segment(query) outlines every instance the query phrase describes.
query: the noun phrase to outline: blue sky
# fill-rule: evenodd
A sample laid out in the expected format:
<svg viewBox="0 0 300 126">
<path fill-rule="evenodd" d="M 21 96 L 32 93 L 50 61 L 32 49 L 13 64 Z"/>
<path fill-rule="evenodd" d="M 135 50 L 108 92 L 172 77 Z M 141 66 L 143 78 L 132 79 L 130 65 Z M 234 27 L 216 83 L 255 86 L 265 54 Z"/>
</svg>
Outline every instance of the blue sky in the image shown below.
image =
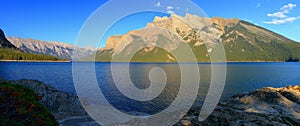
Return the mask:
<svg viewBox="0 0 300 126">
<path fill-rule="evenodd" d="M 105 0 L 1 0 L 0 17 L 0 28 L 3 29 L 8 36 L 16 36 L 26 38 L 32 38 L 41 40 L 66 42 L 71 44 L 75 43 L 78 34 L 82 26 L 86 20 L 95 10 L 106 2 Z M 266 28 L 283 35 L 293 40 L 300 42 L 300 0 L 191 0 L 203 9 L 206 14 L 210 17 L 216 17 L 214 16 L 229 18 L 237 18 L 242 19 Z M 114 34 L 123 34 L 127 32 L 131 29 L 135 29 L 144 27 L 146 23 L 151 21 L 156 14 L 145 13 L 141 15 L 130 16 L 120 21 L 106 36 Z M 157 0 L 153 4 L 159 5 L 163 7 L 167 7 L 168 3 Z M 163 17 L 164 14 L 155 13 Z M 118 9 L 112 8 L 112 10 L 118 10 Z"/>
</svg>

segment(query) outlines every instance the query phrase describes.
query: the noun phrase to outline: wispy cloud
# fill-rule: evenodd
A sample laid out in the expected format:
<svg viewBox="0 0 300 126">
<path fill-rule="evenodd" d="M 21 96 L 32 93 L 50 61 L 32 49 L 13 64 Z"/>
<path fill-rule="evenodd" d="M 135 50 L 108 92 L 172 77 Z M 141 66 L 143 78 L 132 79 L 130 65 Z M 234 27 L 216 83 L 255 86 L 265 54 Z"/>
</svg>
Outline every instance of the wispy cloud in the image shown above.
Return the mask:
<svg viewBox="0 0 300 126">
<path fill-rule="evenodd" d="M 161 3 L 159 2 L 158 2 L 153 5 L 156 7 L 161 7 Z"/>
<path fill-rule="evenodd" d="M 266 21 L 263 23 L 268 24 L 275 24 L 273 25 L 281 24 L 290 23 L 295 21 L 299 19 L 300 19 L 300 17 L 287 17 L 289 18 L 279 19 L 274 19 L 271 21 Z"/>
<path fill-rule="evenodd" d="M 295 21 L 299 19 L 299 17 L 288 17 L 287 14 L 289 14 L 292 9 L 296 7 L 296 4 L 288 3 L 290 4 L 285 5 L 280 8 L 280 11 L 272 13 L 268 13 L 267 16 L 273 18 L 272 21 L 264 21 L 265 24 L 275 24 L 273 25 L 281 24 L 290 23 Z"/>
<path fill-rule="evenodd" d="M 290 3 L 286 5 L 284 5 L 284 6 L 280 8 L 280 11 L 272 13 L 268 13 L 267 16 L 271 17 L 280 18 L 286 18 L 287 16 L 285 15 L 289 13 L 289 11 L 291 11 L 295 6 L 296 8 L 296 4 L 292 4 Z"/>
<path fill-rule="evenodd" d="M 270 17 L 285 18 L 287 16 L 285 14 L 287 13 L 283 12 L 274 12 L 276 13 L 271 13 L 273 14 L 269 13 L 266 15 Z"/>
<path fill-rule="evenodd" d="M 167 6 L 166 10 L 167 8 L 167 13 L 171 14 L 174 13 L 173 8 L 175 7 L 171 6 Z"/>
<path fill-rule="evenodd" d="M 174 12 L 174 7 L 170 5 L 169 4 L 166 8 L 166 13 L 171 14 L 175 13 Z M 160 3 L 162 2 L 158 2 L 153 5 L 156 7 L 160 7 L 164 8 L 164 6 Z M 177 7 L 175 8 L 178 10 L 181 8 Z"/>
<path fill-rule="evenodd" d="M 296 8 L 296 4 L 292 4 L 290 3 L 286 5 L 285 5 L 281 8 L 279 9 L 282 10 L 292 10 L 295 6 Z"/>
<path fill-rule="evenodd" d="M 168 10 L 173 9 L 173 6 L 167 6 L 167 8 Z"/>
<path fill-rule="evenodd" d="M 167 13 L 172 14 L 175 12 L 171 10 L 167 10 Z"/>
</svg>

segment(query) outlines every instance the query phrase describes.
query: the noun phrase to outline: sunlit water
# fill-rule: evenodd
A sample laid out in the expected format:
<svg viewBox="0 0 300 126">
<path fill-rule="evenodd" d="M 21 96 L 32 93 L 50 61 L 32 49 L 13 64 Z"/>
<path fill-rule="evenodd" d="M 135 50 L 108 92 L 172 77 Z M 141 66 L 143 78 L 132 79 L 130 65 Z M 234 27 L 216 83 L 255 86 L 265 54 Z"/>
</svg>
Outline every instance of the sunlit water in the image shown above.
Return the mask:
<svg viewBox="0 0 300 126">
<path fill-rule="evenodd" d="M 149 71 L 154 67 L 160 67 L 165 71 L 167 78 L 167 83 L 165 88 L 161 94 L 153 100 L 145 102 L 136 101 L 125 96 L 117 89 L 112 78 L 111 71 L 111 63 L 95 63 L 96 77 L 100 87 L 108 101 L 115 107 L 123 111 L 134 111 L 153 114 L 162 110 L 170 105 L 177 95 L 180 85 L 180 69 L 178 64 L 158 63 L 130 63 L 130 74 L 131 80 L 137 88 L 144 89 L 150 86 L 149 75 Z M 223 93 L 222 98 L 226 98 L 238 93 L 249 91 L 268 86 L 277 87 L 300 84 L 300 63 L 296 62 L 290 62 L 286 63 L 227 63 L 227 75 L 226 84 Z M 42 81 L 58 89 L 71 93 L 76 94 L 73 82 L 72 71 L 72 63 L 35 62 L 0 62 L 0 77 L 7 80 L 30 79 L 34 79 Z M 208 63 L 200 63 L 199 66 L 201 83 L 199 85 L 198 97 L 194 105 L 197 106 L 201 106 L 206 95 L 209 87 L 211 76 L 211 65 Z M 92 63 L 83 62 L 82 65 L 89 65 Z M 123 63 L 117 63 L 118 66 L 126 65 Z"/>
</svg>

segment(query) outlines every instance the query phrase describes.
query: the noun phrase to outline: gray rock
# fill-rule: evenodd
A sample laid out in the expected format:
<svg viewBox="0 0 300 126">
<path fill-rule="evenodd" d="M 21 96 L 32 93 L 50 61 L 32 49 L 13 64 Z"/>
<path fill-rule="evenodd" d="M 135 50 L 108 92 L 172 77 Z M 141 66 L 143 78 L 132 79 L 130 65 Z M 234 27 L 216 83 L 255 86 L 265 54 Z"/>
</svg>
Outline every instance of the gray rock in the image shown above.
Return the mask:
<svg viewBox="0 0 300 126">
<path fill-rule="evenodd" d="M 192 124 L 190 125 L 209 125 L 207 126 L 216 125 L 245 126 L 268 125 L 274 125 L 287 126 L 300 125 L 300 106 L 299 102 L 300 98 L 300 86 L 296 85 L 297 86 L 291 86 L 280 88 L 274 88 L 268 87 L 256 90 L 252 92 L 238 94 L 234 96 L 227 100 L 221 101 L 214 111 L 205 121 L 201 122 L 197 120 L 191 120 Z M 184 121 L 180 121 L 177 125 L 185 125 L 186 118 L 184 118 Z M 189 116 L 197 115 L 197 113 L 191 113 L 186 116 Z"/>
<path fill-rule="evenodd" d="M 41 96 L 41 100 L 39 102 L 44 106 L 45 106 L 48 111 L 52 112 L 58 121 L 60 125 L 65 126 L 84 126 L 82 125 L 94 126 L 98 125 L 86 112 L 82 106 L 77 96 L 63 91 L 60 91 L 40 81 L 36 80 L 30 80 L 22 79 L 24 80 L 10 81 L 11 83 L 22 85 L 32 90 L 40 96 Z M 0 79 L 0 82 L 3 82 L 5 80 Z"/>
<path fill-rule="evenodd" d="M 81 104 L 77 96 L 66 92 L 56 90 L 56 89 L 39 81 L 35 80 L 17 80 L 19 81 L 14 81 L 14 83 L 22 85 L 27 87 L 31 89 L 43 98 L 40 101 L 40 103 L 46 107 L 47 109 L 53 113 L 58 114 L 63 114 L 73 116 L 83 115 L 86 114 L 86 113 Z"/>
</svg>

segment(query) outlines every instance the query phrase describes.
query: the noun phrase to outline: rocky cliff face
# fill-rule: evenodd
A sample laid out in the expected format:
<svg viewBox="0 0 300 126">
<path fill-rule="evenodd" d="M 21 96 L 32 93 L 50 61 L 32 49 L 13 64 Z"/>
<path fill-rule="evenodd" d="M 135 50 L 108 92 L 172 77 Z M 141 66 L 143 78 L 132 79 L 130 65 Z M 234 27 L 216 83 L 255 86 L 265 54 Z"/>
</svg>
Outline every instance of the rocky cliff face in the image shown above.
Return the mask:
<svg viewBox="0 0 300 126">
<path fill-rule="evenodd" d="M 73 58 L 73 54 L 75 49 L 78 51 L 79 51 L 80 57 L 84 57 L 88 55 L 90 55 L 97 49 L 87 48 L 80 48 L 73 45 L 68 44 L 59 42 L 49 42 L 38 40 L 31 39 L 27 38 L 11 37 L 7 37 L 10 42 L 17 47 L 25 51 L 26 52 L 30 53 L 43 54 L 50 55 L 61 58 L 66 59 L 71 59 Z"/>
<path fill-rule="evenodd" d="M 14 45 L 7 40 L 3 31 L 2 30 L 1 28 L 0 31 L 0 48 L 9 48 L 18 50 Z"/>
<path fill-rule="evenodd" d="M 122 37 L 123 36 L 112 36 L 107 39 L 106 47 L 104 48 L 108 49 L 112 49 L 115 48 L 119 43 L 120 45 L 120 43 L 122 40 L 121 41 Z"/>
<path fill-rule="evenodd" d="M 218 39 L 225 33 L 225 28 L 227 27 L 231 27 L 239 23 L 239 19 L 235 19 L 213 18 L 201 18 L 195 15 L 188 14 L 184 17 L 179 16 L 175 14 L 171 14 L 171 16 L 169 17 L 154 17 L 154 18 L 153 22 L 148 23 L 145 29 L 135 30 L 131 31 L 125 35 L 122 36 L 126 36 L 133 35 L 148 38 L 150 38 L 155 35 L 160 34 L 165 29 L 169 30 L 178 35 L 188 43 L 192 41 L 196 41 L 194 46 L 199 46 L 204 44 L 205 43 L 209 43 L 209 45 L 213 46 Z M 107 46 L 112 47 L 112 46 L 109 45 L 115 45 L 114 47 L 116 47 L 117 43 L 122 43 L 120 42 L 116 42 L 117 40 L 121 41 L 124 39 L 115 39 L 116 36 L 113 36 L 109 38 L 107 42 Z M 153 27 L 164 28 L 160 30 L 152 29 L 152 30 L 149 28 L 155 28 Z M 118 38 L 122 38 L 119 35 Z M 114 41 L 110 41 L 111 40 L 115 40 Z M 165 36 L 168 37 L 170 36 Z"/>
<path fill-rule="evenodd" d="M 70 116 L 73 115 L 73 116 L 78 115 L 84 115 L 85 113 L 85 111 L 81 105 L 77 96 L 62 91 L 58 91 L 58 90 L 50 86 L 45 84 L 42 82 L 35 80 L 16 80 L 18 81 L 14 81 L 13 83 L 22 85 L 26 87 L 27 87 L 35 92 L 40 96 L 43 98 L 39 101 L 39 102 L 44 105 L 47 109 L 53 113 L 60 114 L 65 114 Z"/>
</svg>

